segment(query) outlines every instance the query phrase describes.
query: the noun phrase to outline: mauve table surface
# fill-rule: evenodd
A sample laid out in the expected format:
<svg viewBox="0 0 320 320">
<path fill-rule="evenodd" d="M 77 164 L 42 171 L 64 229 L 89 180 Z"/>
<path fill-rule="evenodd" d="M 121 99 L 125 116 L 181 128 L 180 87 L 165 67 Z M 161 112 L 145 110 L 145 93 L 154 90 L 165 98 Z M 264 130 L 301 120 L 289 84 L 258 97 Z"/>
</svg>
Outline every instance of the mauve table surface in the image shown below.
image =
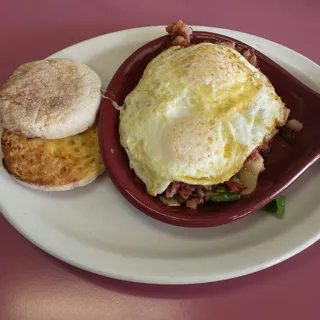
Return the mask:
<svg viewBox="0 0 320 320">
<path fill-rule="evenodd" d="M 0 320 L 22 319 L 27 320 L 137 319 L 142 320 L 184 319 L 217 319 L 221 320 L 280 319 L 319 319 L 318 294 L 320 287 L 320 267 L 319 242 L 293 258 L 281 264 L 261 272 L 240 278 L 212 284 L 177 286 L 160 286 L 129 283 L 97 276 L 77 269 L 55 259 L 31 244 L 15 231 L 0 214 Z M 234 0 L 212 1 L 208 0 L 186 1 L 98 0 L 62 0 L 48 1 L 38 0 L 28 1 L 2 0 L 0 12 L 0 39 L 1 43 L 0 58 L 1 69 L 0 83 L 6 79 L 15 67 L 24 62 L 43 58 L 70 45 L 95 36 L 118 30 L 142 26 L 163 25 L 178 19 L 183 19 L 189 24 L 211 26 L 232 29 L 258 35 L 285 45 L 320 63 L 320 43 L 317 39 L 320 32 L 320 0 L 269 1 L 249 0 Z"/>
</svg>

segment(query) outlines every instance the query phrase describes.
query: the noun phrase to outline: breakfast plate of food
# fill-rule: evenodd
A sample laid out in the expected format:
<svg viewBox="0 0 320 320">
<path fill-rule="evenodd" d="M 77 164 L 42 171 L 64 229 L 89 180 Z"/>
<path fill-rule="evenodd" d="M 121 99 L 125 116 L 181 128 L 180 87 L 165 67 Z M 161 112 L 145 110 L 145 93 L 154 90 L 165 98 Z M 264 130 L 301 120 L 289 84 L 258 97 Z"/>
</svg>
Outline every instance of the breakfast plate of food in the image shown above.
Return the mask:
<svg viewBox="0 0 320 320">
<path fill-rule="evenodd" d="M 320 66 L 290 49 L 265 39 L 235 31 L 206 27 L 191 27 L 179 21 L 164 27 L 148 27 L 121 31 L 91 39 L 67 48 L 43 60 L 30 62 L 18 67 L 0 88 L 1 155 L 3 165 L 0 169 L 0 211 L 13 226 L 30 241 L 50 254 L 70 264 L 94 273 L 125 280 L 149 283 L 168 284 L 198 283 L 223 280 L 259 271 L 289 258 L 318 240 L 320 236 L 320 204 L 317 193 L 319 182 L 320 130 L 316 123 L 320 112 Z"/>
</svg>

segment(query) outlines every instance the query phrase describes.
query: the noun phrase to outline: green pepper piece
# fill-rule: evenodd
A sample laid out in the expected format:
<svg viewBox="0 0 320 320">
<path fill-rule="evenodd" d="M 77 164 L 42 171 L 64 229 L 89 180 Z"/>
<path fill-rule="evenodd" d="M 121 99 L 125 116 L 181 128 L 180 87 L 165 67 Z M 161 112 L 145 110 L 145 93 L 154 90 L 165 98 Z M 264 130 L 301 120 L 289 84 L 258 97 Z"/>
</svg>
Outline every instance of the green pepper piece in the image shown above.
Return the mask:
<svg viewBox="0 0 320 320">
<path fill-rule="evenodd" d="M 241 198 L 239 194 L 236 194 L 228 192 L 225 192 L 223 193 L 211 195 L 209 198 L 209 201 L 218 202 L 229 202 L 239 200 Z"/>
<path fill-rule="evenodd" d="M 293 131 L 286 127 L 281 127 L 279 130 L 279 132 L 281 136 L 284 140 L 290 144 L 294 141 L 295 135 Z"/>
<path fill-rule="evenodd" d="M 276 198 L 264 207 L 261 209 L 263 210 L 274 214 L 282 218 L 285 212 L 285 197 L 283 196 L 277 196 Z"/>
</svg>

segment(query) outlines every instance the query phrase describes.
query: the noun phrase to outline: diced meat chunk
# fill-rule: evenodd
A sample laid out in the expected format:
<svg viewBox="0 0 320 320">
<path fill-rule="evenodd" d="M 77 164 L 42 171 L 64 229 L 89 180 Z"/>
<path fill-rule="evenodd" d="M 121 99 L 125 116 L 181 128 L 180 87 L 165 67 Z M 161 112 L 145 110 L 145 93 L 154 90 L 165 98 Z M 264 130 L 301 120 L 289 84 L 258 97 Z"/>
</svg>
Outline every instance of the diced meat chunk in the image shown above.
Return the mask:
<svg viewBox="0 0 320 320">
<path fill-rule="evenodd" d="M 168 187 L 166 190 L 166 196 L 167 198 L 171 198 L 175 196 L 176 195 L 179 188 L 180 184 L 179 182 L 172 182 Z"/>
<path fill-rule="evenodd" d="M 238 194 L 244 189 L 243 183 L 242 185 L 239 180 L 235 178 L 231 178 L 230 180 L 226 182 L 226 184 L 230 192 Z"/>
<path fill-rule="evenodd" d="M 258 63 L 257 58 L 255 54 L 253 49 L 249 48 L 251 49 L 247 48 L 249 49 L 246 49 L 242 52 L 241 53 L 253 66 L 258 67 Z M 239 49 L 238 51 L 240 52 Z"/>
<path fill-rule="evenodd" d="M 178 191 L 178 193 L 181 197 L 182 198 L 186 200 L 191 196 L 194 191 L 195 191 L 196 187 L 192 185 L 184 183 L 180 183 L 180 187 Z"/>
<path fill-rule="evenodd" d="M 166 27 L 166 31 L 170 34 L 173 40 L 173 45 L 185 46 L 189 46 L 191 44 L 192 28 L 187 25 L 181 20 L 171 24 Z"/>
</svg>

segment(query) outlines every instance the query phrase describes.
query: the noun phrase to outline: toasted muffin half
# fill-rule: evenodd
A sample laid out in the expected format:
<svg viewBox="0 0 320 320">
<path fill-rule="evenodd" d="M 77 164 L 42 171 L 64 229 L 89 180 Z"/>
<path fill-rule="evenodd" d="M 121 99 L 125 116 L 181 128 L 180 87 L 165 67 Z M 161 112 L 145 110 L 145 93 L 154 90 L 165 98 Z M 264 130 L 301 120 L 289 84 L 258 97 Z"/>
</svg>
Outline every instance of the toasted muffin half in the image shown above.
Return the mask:
<svg viewBox="0 0 320 320">
<path fill-rule="evenodd" d="M 10 131 L 30 138 L 59 139 L 78 134 L 86 130 L 94 125 L 100 104 L 101 100 L 101 80 L 97 73 L 85 64 L 70 59 L 60 58 L 47 59 L 26 63 L 17 68 L 9 78 L 0 88 L 0 124 L 6 129 Z"/>
<path fill-rule="evenodd" d="M 104 167 L 100 152 L 97 131 L 95 126 L 79 134 L 62 139 L 52 140 L 46 140 L 38 138 L 27 138 L 4 129 L 1 140 L 1 144 L 3 155 L 3 165 L 9 174 L 20 183 L 30 188 L 48 191 L 62 191 L 69 190 L 89 184 L 104 172 Z"/>
</svg>

